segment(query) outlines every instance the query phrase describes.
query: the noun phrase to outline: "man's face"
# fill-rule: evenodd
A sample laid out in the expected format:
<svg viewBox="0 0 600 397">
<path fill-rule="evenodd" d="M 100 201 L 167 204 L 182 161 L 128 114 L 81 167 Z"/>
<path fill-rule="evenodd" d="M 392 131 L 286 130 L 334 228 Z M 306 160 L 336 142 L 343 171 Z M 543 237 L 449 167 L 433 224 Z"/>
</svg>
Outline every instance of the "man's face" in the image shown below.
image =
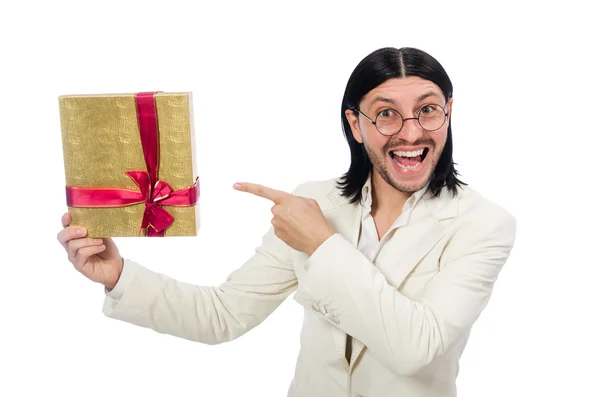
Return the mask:
<svg viewBox="0 0 600 397">
<path fill-rule="evenodd" d="M 392 136 L 382 135 L 370 121 L 362 115 L 347 110 L 346 115 L 356 140 L 364 145 L 377 176 L 399 191 L 410 193 L 420 190 L 429 182 L 446 142 L 452 99 L 446 104 L 443 93 L 438 86 L 431 82 L 418 77 L 411 76 L 406 78 L 396 78 L 388 80 L 366 94 L 358 108 L 363 113 L 374 121 L 379 113 L 381 119 L 391 116 L 390 109 L 399 113 L 404 119 L 418 116 L 420 110 L 426 108 L 422 113 L 431 114 L 431 108 L 427 105 L 440 105 L 448 115 L 441 128 L 431 131 L 424 130 L 416 119 L 405 120 L 400 132 Z"/>
</svg>

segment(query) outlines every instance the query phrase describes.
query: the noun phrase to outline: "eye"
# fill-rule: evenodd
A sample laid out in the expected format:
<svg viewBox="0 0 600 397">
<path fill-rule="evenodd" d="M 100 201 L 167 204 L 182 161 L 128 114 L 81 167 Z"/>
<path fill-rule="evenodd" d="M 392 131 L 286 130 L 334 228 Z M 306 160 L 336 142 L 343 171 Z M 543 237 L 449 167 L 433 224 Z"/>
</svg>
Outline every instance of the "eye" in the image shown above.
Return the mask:
<svg viewBox="0 0 600 397">
<path fill-rule="evenodd" d="M 422 108 L 421 107 L 420 113 L 427 114 L 428 114 L 435 111 L 437 109 L 433 106 L 431 105 L 427 105 Z"/>
<path fill-rule="evenodd" d="M 387 119 L 397 117 L 398 114 L 394 111 L 391 109 L 384 109 L 378 113 L 378 117 L 382 118 L 383 119 Z"/>
</svg>

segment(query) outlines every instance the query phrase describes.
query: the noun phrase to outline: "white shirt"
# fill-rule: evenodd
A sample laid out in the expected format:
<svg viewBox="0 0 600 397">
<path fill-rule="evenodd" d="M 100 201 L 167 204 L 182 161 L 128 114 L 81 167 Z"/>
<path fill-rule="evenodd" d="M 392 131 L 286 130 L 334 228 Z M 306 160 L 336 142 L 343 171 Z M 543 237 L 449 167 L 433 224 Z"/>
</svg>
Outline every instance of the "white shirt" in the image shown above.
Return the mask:
<svg viewBox="0 0 600 397">
<path fill-rule="evenodd" d="M 358 248 L 368 260 L 374 263 L 381 248 L 389 239 L 397 228 L 407 225 L 412 211 L 416 205 L 423 196 L 428 186 L 427 186 L 411 195 L 404 205 L 402 212 L 390 228 L 384 235 L 380 241 L 379 239 L 374 220 L 371 214 L 372 198 L 372 191 L 371 178 L 369 177 L 363 187 L 362 192 L 363 205 L 361 229 L 359 237 Z"/>
</svg>

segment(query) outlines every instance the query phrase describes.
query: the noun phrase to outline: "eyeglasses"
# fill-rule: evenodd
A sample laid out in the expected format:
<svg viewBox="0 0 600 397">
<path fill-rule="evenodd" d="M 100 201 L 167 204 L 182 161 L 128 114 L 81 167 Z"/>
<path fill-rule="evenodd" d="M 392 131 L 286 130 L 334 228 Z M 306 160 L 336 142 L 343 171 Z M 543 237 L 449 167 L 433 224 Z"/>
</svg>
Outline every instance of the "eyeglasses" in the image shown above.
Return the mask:
<svg viewBox="0 0 600 397">
<path fill-rule="evenodd" d="M 388 136 L 392 136 L 400 132 L 403 127 L 405 121 L 410 120 L 417 120 L 420 126 L 427 131 L 435 131 L 441 128 L 444 124 L 448 115 L 440 105 L 434 104 L 428 104 L 421 108 L 418 113 L 417 117 L 409 118 L 403 118 L 400 113 L 392 109 L 384 109 L 378 113 L 374 121 L 357 108 L 352 108 L 351 110 L 358 112 L 371 122 L 382 135 Z"/>
</svg>

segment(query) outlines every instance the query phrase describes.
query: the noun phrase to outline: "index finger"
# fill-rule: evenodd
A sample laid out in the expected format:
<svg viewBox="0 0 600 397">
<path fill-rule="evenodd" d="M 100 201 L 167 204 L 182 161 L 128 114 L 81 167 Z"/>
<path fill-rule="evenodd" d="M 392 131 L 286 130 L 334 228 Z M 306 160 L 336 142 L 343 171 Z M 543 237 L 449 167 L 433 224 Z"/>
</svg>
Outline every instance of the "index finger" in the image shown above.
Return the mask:
<svg viewBox="0 0 600 397">
<path fill-rule="evenodd" d="M 274 202 L 274 203 L 278 203 L 287 197 L 292 196 L 289 193 L 271 188 L 267 187 L 263 185 L 251 183 L 237 183 L 233 186 L 237 190 L 244 191 L 270 200 Z"/>
<path fill-rule="evenodd" d="M 57 239 L 64 248 L 67 249 L 67 245 L 69 241 L 76 239 L 83 238 L 86 234 L 86 229 L 82 228 L 70 226 L 66 226 L 65 228 L 60 230 L 60 231 L 57 235 Z"/>
</svg>

